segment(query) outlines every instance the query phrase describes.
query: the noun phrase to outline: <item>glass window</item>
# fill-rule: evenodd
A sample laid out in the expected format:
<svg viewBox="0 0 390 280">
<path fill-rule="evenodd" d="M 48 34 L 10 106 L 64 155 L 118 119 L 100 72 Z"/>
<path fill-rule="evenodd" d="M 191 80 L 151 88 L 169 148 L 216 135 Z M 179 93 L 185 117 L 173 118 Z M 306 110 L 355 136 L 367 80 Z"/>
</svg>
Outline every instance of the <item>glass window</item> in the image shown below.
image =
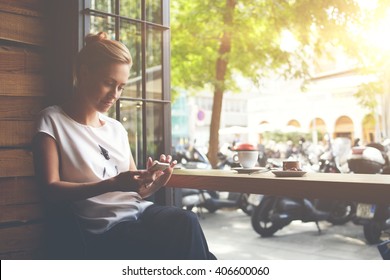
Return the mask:
<svg viewBox="0 0 390 280">
<path fill-rule="evenodd" d="M 90 5 L 91 9 L 101 11 L 107 13 L 114 13 L 115 9 L 115 0 L 91 0 L 90 3 Z"/>
<path fill-rule="evenodd" d="M 163 117 L 164 113 L 164 104 L 158 103 L 146 103 L 146 116 L 147 128 L 146 133 L 147 137 L 148 156 L 159 155 L 164 153 L 164 147 L 162 144 L 164 143 L 164 139 L 162 138 L 164 127 Z"/>
<path fill-rule="evenodd" d="M 151 27 L 147 29 L 146 44 L 146 90 L 147 98 L 156 99 L 162 99 L 162 44 L 162 32 L 155 28 Z"/>
<path fill-rule="evenodd" d="M 128 132 L 129 142 L 132 154 L 135 161 L 138 165 L 143 166 L 145 163 L 145 159 L 142 155 L 144 154 L 143 135 L 143 126 L 142 115 L 143 103 L 140 101 L 120 101 L 120 112 L 121 110 L 120 120 Z"/>
<path fill-rule="evenodd" d="M 90 29 L 89 33 L 97 33 L 103 30 L 108 34 L 109 38 L 114 39 L 115 39 L 115 18 L 109 16 L 95 15 L 91 15 L 90 20 Z"/>
<path fill-rule="evenodd" d="M 128 84 L 121 96 L 127 97 L 142 98 L 142 66 L 143 62 L 142 57 L 142 28 L 140 23 L 135 23 L 122 20 L 120 30 L 120 41 L 124 43 L 129 49 L 131 53 L 133 61 L 133 65 L 131 70 L 130 77 Z"/>
<path fill-rule="evenodd" d="M 153 0 L 146 0 L 146 19 L 147 21 L 159 24 L 162 24 L 162 12 L 161 1 Z"/>
<path fill-rule="evenodd" d="M 141 19 L 142 5 L 142 1 L 140 0 L 121 0 L 120 3 L 120 9 L 119 11 L 120 15 L 130 18 L 137 19 Z"/>
<path fill-rule="evenodd" d="M 166 130 L 164 124 L 170 123 L 169 64 L 169 42 L 163 42 L 169 38 L 169 26 L 164 26 L 163 22 L 168 22 L 168 13 L 164 11 L 169 9 L 169 0 L 84 0 L 84 7 L 90 7 L 81 11 L 84 22 L 81 24 L 85 27 L 80 37 L 84 38 L 86 34 L 104 31 L 113 39 L 119 40 L 129 48 L 133 59 L 133 64 L 128 82 L 117 104 L 106 114 L 119 120 L 128 131 L 129 141 L 133 156 L 138 168 L 144 168 L 148 156 L 158 158 L 161 153 L 170 153 L 171 143 L 171 131 Z"/>
</svg>

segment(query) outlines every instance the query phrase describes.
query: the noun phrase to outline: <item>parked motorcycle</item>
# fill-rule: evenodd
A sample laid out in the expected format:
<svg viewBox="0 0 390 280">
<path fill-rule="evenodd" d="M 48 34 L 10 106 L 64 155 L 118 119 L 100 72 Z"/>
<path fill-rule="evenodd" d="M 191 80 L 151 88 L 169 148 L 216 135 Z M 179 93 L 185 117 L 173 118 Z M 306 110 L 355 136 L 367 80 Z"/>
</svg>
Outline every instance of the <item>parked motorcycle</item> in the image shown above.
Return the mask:
<svg viewBox="0 0 390 280">
<path fill-rule="evenodd" d="M 369 244 L 377 244 L 382 242 L 382 236 L 385 233 L 390 236 L 390 207 L 387 205 L 381 205 L 367 204 L 359 203 L 358 205 L 356 218 L 353 222 L 358 225 L 363 225 L 363 231 L 365 238 Z"/>
<path fill-rule="evenodd" d="M 249 194 L 229 192 L 229 193 L 213 191 L 190 189 L 185 188 L 181 189 L 182 201 L 181 200 L 182 206 L 191 211 L 195 207 L 200 209 L 204 208 L 211 213 L 213 213 L 222 208 L 229 208 L 240 209 L 246 214 L 251 215 L 252 207 L 247 201 Z M 196 147 L 191 147 L 193 148 L 177 150 L 173 153 L 174 159 L 178 160 L 178 167 L 186 169 L 212 169 L 211 165 L 205 153 Z M 218 165 L 219 169 L 229 168 L 236 166 L 236 164 L 231 157 L 227 156 L 222 153 L 218 154 L 220 161 Z"/>
<path fill-rule="evenodd" d="M 268 196 L 264 196 L 261 200 L 259 205 L 254 209 L 251 220 L 252 226 L 257 233 L 264 237 L 269 237 L 279 230 L 288 225 L 295 220 L 300 220 L 303 222 L 315 222 L 317 226 L 318 231 L 322 232 L 317 222 L 329 219 L 331 213 L 322 211 L 316 209 L 312 202 L 308 199 L 299 199 L 283 197 Z"/>
<path fill-rule="evenodd" d="M 390 205 L 379 205 L 363 203 L 358 203 L 357 207 L 356 216 L 353 221 L 357 225 L 362 225 L 365 238 L 369 244 L 375 244 L 380 243 L 383 233 L 387 232 L 390 234 Z M 386 147 L 378 143 L 371 143 L 364 147 L 354 147 L 352 150 L 352 154 L 348 162 L 350 170 L 355 173 L 366 174 L 390 174 L 390 166 Z"/>
<path fill-rule="evenodd" d="M 303 222 L 315 222 L 320 233 L 321 231 L 318 221 L 327 221 L 335 225 L 342 225 L 349 221 L 354 217 L 356 209 L 356 204 L 352 202 L 319 199 L 311 200 L 305 198 L 301 199 L 285 197 L 265 196 L 257 200 L 258 204 L 254 209 L 251 220 L 252 226 L 257 233 L 264 237 L 272 236 L 276 232 L 289 224 L 295 220 L 300 220 Z M 319 161 L 319 172 L 333 173 L 340 172 L 336 158 L 331 151 L 329 156 L 322 156 Z M 269 160 L 268 165 L 270 168 L 281 167 L 279 162 Z M 251 196 L 248 201 L 256 200 L 255 196 Z"/>
<path fill-rule="evenodd" d="M 347 138 L 336 138 L 333 142 L 328 144 L 329 146 L 328 150 L 323 153 L 319 158 L 318 167 L 318 172 L 325 173 L 342 173 L 343 168 L 342 166 L 346 160 L 347 155 L 350 149 L 350 140 Z M 329 212 L 331 216 L 326 220 L 335 225 L 341 225 L 346 223 L 354 218 L 356 214 L 356 203 L 351 201 L 344 201 L 323 199 L 319 199 L 315 201 L 315 205 L 316 209 L 323 211 Z"/>
<path fill-rule="evenodd" d="M 243 193 L 239 193 L 231 192 L 227 193 L 227 197 L 223 199 L 221 192 L 210 191 L 202 190 L 186 189 L 182 189 L 182 205 L 188 210 L 192 210 L 194 207 L 207 209 L 210 213 L 213 213 L 220 209 L 227 208 L 234 208 L 241 209 L 245 214 L 251 215 L 252 211 L 252 206 L 248 202 L 248 198 L 249 194 Z"/>
</svg>

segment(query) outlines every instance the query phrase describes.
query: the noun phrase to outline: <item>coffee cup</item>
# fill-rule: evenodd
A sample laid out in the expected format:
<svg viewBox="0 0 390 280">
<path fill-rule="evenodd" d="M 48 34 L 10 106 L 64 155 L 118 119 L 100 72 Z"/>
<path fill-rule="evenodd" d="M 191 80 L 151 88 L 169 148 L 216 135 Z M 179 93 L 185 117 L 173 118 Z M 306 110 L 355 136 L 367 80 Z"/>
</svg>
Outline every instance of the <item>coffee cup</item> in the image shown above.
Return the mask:
<svg viewBox="0 0 390 280">
<path fill-rule="evenodd" d="M 283 171 L 299 171 L 301 170 L 301 166 L 299 161 L 297 160 L 286 160 L 288 161 L 283 161 Z"/>
<path fill-rule="evenodd" d="M 258 152 L 257 150 L 249 150 L 247 151 L 237 151 L 237 153 L 238 159 L 243 168 L 252 168 L 256 165 L 258 158 L 259 153 Z"/>
</svg>

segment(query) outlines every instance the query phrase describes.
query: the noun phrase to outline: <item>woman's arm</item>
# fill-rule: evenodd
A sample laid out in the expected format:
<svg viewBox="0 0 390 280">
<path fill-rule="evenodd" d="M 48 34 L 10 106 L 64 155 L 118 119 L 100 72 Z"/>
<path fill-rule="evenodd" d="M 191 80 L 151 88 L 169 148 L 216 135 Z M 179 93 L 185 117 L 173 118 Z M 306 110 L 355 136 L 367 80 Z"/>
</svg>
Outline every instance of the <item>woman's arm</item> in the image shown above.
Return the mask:
<svg viewBox="0 0 390 280">
<path fill-rule="evenodd" d="M 65 200 L 81 200 L 108 192 L 115 191 L 138 191 L 140 184 L 137 176 L 147 171 L 130 171 L 121 173 L 117 176 L 109 179 L 90 183 L 75 183 L 62 181 L 60 177 L 60 164 L 57 143 L 52 137 L 44 133 L 38 133 L 34 139 L 33 146 L 35 173 L 36 177 L 43 188 L 48 199 L 52 201 Z"/>
<path fill-rule="evenodd" d="M 132 154 L 130 157 L 130 164 L 129 169 L 130 171 L 134 171 L 137 170 L 137 167 L 134 160 Z"/>
</svg>

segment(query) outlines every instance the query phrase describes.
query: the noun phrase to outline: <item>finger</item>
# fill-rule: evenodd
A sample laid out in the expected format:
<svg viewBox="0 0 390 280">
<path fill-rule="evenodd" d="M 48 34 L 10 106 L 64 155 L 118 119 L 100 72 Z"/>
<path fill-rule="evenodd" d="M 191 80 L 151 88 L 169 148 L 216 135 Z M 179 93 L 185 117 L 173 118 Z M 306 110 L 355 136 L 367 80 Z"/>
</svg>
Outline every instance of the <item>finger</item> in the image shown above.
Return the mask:
<svg viewBox="0 0 390 280">
<path fill-rule="evenodd" d="M 172 160 L 172 156 L 171 155 L 167 155 L 166 160 L 167 163 L 170 163 Z"/>
<path fill-rule="evenodd" d="M 160 160 L 161 162 L 165 162 L 166 161 L 166 157 L 165 154 L 161 154 L 160 156 Z"/>
<path fill-rule="evenodd" d="M 152 166 L 153 162 L 152 158 L 150 157 L 148 157 L 147 164 L 147 169 Z"/>
</svg>

